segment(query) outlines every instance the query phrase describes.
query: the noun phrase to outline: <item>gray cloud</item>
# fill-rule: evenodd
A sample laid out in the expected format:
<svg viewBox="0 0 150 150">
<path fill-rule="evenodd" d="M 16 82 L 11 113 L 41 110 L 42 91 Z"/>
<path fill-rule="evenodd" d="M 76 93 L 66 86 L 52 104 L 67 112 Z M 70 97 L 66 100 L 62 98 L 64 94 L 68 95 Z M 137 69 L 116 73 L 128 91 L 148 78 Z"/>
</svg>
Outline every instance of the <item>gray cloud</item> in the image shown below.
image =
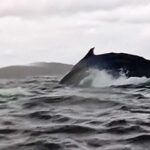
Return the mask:
<svg viewBox="0 0 150 150">
<path fill-rule="evenodd" d="M 72 13 L 87 12 L 99 10 L 111 10 L 123 7 L 132 6 L 145 6 L 149 4 L 150 4 L 150 1 L 148 0 L 112 0 L 114 1 L 106 0 L 93 0 L 95 1 L 87 0 L 60 0 L 51 1 L 53 0 L 19 0 L 1 0 L 0 3 L 0 15 L 1 17 L 8 16 L 14 16 L 27 17 L 36 16 L 55 15 L 59 15 L 66 14 L 68 15 Z"/>
<path fill-rule="evenodd" d="M 119 52 L 126 52 L 141 55 L 150 58 L 150 45 L 149 41 L 150 37 L 150 31 L 149 27 L 150 19 L 149 20 L 150 12 L 150 0 L 93 0 L 95 1 L 87 0 L 46 0 L 1 0 L 0 5 L 0 65 L 21 64 L 37 61 L 56 61 L 70 63 L 75 63 L 86 53 L 89 48 L 95 46 L 96 48 L 96 53 L 103 53 L 112 51 Z"/>
</svg>

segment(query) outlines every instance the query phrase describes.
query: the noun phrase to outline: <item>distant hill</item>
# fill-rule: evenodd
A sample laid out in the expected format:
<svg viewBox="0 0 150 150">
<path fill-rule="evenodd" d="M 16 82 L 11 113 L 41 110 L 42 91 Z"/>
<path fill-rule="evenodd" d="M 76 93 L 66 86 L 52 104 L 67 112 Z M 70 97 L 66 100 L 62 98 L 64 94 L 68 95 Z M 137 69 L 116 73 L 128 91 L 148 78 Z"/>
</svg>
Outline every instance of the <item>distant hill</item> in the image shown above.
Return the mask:
<svg viewBox="0 0 150 150">
<path fill-rule="evenodd" d="M 29 65 L 19 66 L 11 66 L 0 68 L 0 78 L 22 78 L 30 76 L 34 76 L 49 75 L 63 75 L 67 73 L 73 66 L 73 65 L 58 63 L 48 63 L 40 62 L 38 63 L 34 63 Z"/>
</svg>

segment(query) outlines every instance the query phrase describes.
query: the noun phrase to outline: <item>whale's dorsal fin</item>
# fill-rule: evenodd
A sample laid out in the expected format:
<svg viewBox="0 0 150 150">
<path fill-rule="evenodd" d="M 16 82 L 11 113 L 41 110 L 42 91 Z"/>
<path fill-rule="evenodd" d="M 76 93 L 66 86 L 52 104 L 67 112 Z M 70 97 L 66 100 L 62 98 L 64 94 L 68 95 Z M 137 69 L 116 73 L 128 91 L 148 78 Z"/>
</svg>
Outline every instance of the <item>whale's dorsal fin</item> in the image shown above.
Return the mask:
<svg viewBox="0 0 150 150">
<path fill-rule="evenodd" d="M 86 58 L 90 57 L 94 55 L 94 51 L 95 47 L 91 48 L 84 58 Z"/>
</svg>

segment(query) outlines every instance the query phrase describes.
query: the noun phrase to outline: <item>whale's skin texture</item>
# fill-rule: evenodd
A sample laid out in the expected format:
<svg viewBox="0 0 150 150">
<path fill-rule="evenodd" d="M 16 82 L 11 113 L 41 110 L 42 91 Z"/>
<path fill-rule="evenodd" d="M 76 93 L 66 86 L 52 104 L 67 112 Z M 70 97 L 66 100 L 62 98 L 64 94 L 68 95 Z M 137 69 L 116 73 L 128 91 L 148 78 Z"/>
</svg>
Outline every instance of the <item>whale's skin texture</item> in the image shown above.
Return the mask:
<svg viewBox="0 0 150 150">
<path fill-rule="evenodd" d="M 69 73 L 62 78 L 60 82 L 62 84 L 68 85 L 72 85 L 74 86 L 79 85 L 79 84 L 83 78 L 87 76 L 88 74 L 87 70 L 92 69 L 104 70 L 106 71 L 116 78 L 120 77 L 120 73 L 125 74 L 127 78 L 128 77 L 150 77 L 150 60 L 145 59 L 142 57 L 134 55 L 123 53 L 108 53 L 99 55 L 95 55 L 93 51 L 94 51 L 94 48 L 91 48 L 84 58 L 79 61 L 72 69 Z"/>
</svg>

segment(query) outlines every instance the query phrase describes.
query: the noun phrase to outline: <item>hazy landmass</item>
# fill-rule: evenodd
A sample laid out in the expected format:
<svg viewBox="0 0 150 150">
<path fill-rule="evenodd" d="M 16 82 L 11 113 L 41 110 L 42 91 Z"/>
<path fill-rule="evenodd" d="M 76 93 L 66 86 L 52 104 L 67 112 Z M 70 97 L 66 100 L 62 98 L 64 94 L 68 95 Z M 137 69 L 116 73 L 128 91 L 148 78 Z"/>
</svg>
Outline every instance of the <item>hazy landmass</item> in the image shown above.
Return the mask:
<svg viewBox="0 0 150 150">
<path fill-rule="evenodd" d="M 39 76 L 46 75 L 44 76 L 51 75 L 63 75 L 67 73 L 72 67 L 72 65 L 59 63 L 48 63 L 40 62 L 38 63 L 34 63 L 29 65 L 25 65 L 11 66 L 0 68 L 0 78 L 22 78 L 30 76 Z"/>
</svg>

